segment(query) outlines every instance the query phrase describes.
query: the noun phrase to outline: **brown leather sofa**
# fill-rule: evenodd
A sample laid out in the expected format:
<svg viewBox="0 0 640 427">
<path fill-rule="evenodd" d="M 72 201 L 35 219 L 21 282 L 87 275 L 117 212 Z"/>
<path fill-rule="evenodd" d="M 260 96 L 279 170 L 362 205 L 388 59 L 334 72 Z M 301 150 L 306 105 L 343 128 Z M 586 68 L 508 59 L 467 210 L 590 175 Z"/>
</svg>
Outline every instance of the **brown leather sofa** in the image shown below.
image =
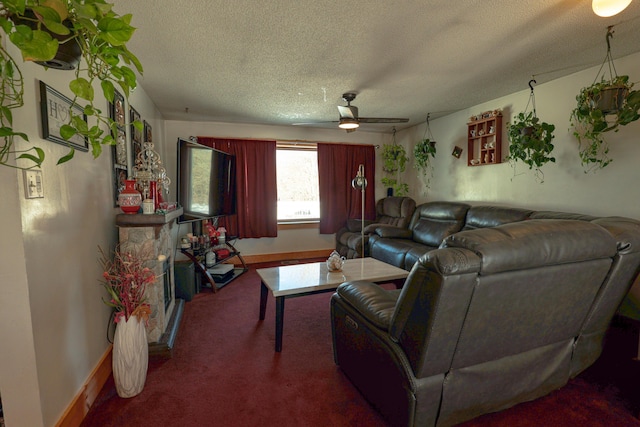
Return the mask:
<svg viewBox="0 0 640 427">
<path fill-rule="evenodd" d="M 379 200 L 376 204 L 376 217 L 374 221 L 364 221 L 364 240 L 365 256 L 369 256 L 368 236 L 379 225 L 385 225 L 396 228 L 406 228 L 416 208 L 416 202 L 412 199 L 408 197 L 395 197 L 391 196 Z M 363 236 L 362 230 L 363 224 L 361 219 L 349 219 L 346 225 L 336 233 L 336 250 L 343 256 L 347 258 L 362 258 Z"/>
<path fill-rule="evenodd" d="M 414 263 L 402 290 L 389 290 L 368 282 L 348 282 L 339 286 L 331 301 L 332 323 L 335 362 L 365 397 L 392 425 L 417 426 L 453 425 L 485 413 L 498 411 L 522 402 L 535 399 L 561 387 L 593 363 L 601 354 L 603 337 L 617 308 L 636 278 L 640 268 L 640 221 L 618 217 L 600 218 L 555 212 L 509 211 L 504 208 L 468 208 L 465 217 L 459 211 L 465 207 L 449 205 L 444 209 L 418 207 L 409 228 L 422 242 L 429 233 L 425 225 L 418 225 L 426 214 L 443 241 L 429 240 L 440 247 L 426 252 Z M 397 263 L 410 263 L 417 246 L 396 244 L 384 247 L 402 249 L 402 256 L 388 255 Z M 525 215 L 525 221 L 510 221 L 519 215 Z"/>
</svg>

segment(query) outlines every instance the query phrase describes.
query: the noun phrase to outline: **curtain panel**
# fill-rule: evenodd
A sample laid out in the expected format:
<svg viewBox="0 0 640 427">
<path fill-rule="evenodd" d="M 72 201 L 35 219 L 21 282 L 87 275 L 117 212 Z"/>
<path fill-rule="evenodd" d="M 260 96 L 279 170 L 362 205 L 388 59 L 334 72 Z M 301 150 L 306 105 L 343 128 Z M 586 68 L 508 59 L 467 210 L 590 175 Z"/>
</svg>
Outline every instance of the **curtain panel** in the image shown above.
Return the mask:
<svg viewBox="0 0 640 427">
<path fill-rule="evenodd" d="M 276 140 L 255 140 L 225 139 L 209 137 L 198 137 L 198 142 L 205 145 L 236 156 L 237 210 L 238 215 L 220 218 L 218 224 L 225 227 L 230 234 L 243 238 L 277 237 L 277 191 L 276 168 Z"/>
<path fill-rule="evenodd" d="M 320 216 L 319 230 L 321 234 L 333 234 L 346 225 L 348 219 L 357 219 L 362 218 L 361 190 L 354 189 L 351 184 L 361 164 L 365 166 L 365 176 L 368 182 L 365 192 L 365 220 L 375 220 L 375 146 L 364 145 L 317 143 L 319 180 Z"/>
</svg>

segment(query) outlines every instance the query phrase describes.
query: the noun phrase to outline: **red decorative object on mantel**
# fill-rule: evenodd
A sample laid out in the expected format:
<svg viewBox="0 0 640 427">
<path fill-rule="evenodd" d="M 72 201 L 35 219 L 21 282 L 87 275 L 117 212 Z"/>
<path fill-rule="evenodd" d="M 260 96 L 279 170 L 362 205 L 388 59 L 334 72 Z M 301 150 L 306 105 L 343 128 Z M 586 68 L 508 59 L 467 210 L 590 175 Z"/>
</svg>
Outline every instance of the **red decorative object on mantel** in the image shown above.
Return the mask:
<svg viewBox="0 0 640 427">
<path fill-rule="evenodd" d="M 128 214 L 136 214 L 139 210 L 142 203 L 142 197 L 140 192 L 135 189 L 136 180 L 130 179 L 126 179 L 125 182 L 125 187 L 118 196 L 118 203 L 123 213 Z"/>
<path fill-rule="evenodd" d="M 153 180 L 149 180 L 149 198 L 153 200 L 154 202 L 154 211 L 158 209 L 159 208 L 158 193 L 157 185 L 157 181 Z"/>
</svg>

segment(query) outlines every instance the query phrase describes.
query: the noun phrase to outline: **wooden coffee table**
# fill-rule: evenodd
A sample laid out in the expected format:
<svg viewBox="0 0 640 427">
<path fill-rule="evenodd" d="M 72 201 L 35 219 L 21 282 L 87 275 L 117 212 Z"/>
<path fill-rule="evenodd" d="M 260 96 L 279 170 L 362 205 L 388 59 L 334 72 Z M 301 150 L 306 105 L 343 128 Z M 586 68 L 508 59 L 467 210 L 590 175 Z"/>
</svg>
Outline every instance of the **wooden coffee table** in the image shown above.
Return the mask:
<svg viewBox="0 0 640 427">
<path fill-rule="evenodd" d="M 337 272 L 329 272 L 325 262 L 308 263 L 260 269 L 256 270 L 261 279 L 260 308 L 259 320 L 264 320 L 269 289 L 275 298 L 276 325 L 276 332 L 275 351 L 279 353 L 282 349 L 284 310 L 284 299 L 333 291 L 342 283 L 347 281 L 364 280 L 378 283 L 387 282 L 394 282 L 399 288 L 408 275 L 408 271 L 402 269 L 372 258 L 361 258 L 357 259 L 346 260 L 341 271 Z"/>
</svg>

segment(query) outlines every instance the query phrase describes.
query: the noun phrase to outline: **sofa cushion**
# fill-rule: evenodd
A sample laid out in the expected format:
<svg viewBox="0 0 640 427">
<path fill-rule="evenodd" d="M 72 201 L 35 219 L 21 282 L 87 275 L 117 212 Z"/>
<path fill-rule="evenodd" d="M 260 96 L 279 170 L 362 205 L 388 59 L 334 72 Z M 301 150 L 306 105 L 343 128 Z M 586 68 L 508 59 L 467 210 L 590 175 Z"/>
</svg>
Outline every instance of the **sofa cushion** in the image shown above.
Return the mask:
<svg viewBox="0 0 640 427">
<path fill-rule="evenodd" d="M 482 259 L 482 268 L 480 274 L 492 274 L 498 272 L 538 267 L 544 265 L 577 262 L 584 259 L 611 258 L 616 254 L 616 243 L 612 236 L 603 228 L 593 223 L 575 220 L 531 220 L 524 222 L 512 223 L 489 229 L 464 231 L 448 237 L 443 242 L 442 247 L 460 247 L 469 249 L 479 254 Z M 518 248 L 514 247 L 513 242 L 517 242 Z M 526 234 L 523 239 L 521 234 Z"/>
<path fill-rule="evenodd" d="M 471 205 L 461 203 L 451 202 L 428 202 L 417 207 L 411 220 L 409 227 L 413 233 L 413 241 L 432 247 L 438 247 L 444 238 L 463 229 L 466 214 Z"/>
<path fill-rule="evenodd" d="M 493 227 L 513 222 L 527 220 L 533 211 L 524 209 L 495 206 L 473 206 L 468 210 L 463 230 L 491 227 Z"/>
</svg>

